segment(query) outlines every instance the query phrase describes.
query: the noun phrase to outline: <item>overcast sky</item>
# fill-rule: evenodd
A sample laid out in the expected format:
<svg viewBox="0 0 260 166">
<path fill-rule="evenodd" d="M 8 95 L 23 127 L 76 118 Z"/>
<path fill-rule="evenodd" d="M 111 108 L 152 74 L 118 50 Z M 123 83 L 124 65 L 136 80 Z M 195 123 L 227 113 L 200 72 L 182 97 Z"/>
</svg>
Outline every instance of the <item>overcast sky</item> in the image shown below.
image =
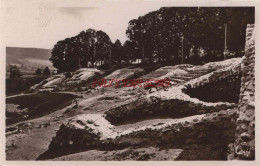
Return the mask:
<svg viewBox="0 0 260 166">
<path fill-rule="evenodd" d="M 16 47 L 26 47 L 47 48 L 51 49 L 58 40 L 62 40 L 67 37 L 71 37 L 76 35 L 81 31 L 90 28 L 98 30 L 102 30 L 108 34 L 113 42 L 117 39 L 120 39 L 122 43 L 127 39 L 125 32 L 130 20 L 146 14 L 151 11 L 157 10 L 162 7 L 167 6 L 223 6 L 248 5 L 248 2 L 235 2 L 224 0 L 206 2 L 202 0 L 139 0 L 0 0 L 0 45 Z"/>
<path fill-rule="evenodd" d="M 109 1 L 103 2 L 95 0 L 74 0 L 72 5 L 72 1 L 60 0 L 53 1 L 39 0 L 6 0 L 1 2 L 1 28 L 3 28 L 2 34 L 4 38 L 2 38 L 7 46 L 20 47 L 52 48 L 55 43 L 59 40 L 76 35 L 81 31 L 90 28 L 98 30 L 102 30 L 108 34 L 113 42 L 117 39 L 120 39 L 123 43 L 127 38 L 125 34 L 128 24 L 131 19 L 138 18 L 139 16 L 158 9 L 163 6 L 167 6 L 169 3 L 168 1 L 154 2 L 149 2 L 134 0 L 128 2 L 123 0 L 115 2 Z"/>
</svg>

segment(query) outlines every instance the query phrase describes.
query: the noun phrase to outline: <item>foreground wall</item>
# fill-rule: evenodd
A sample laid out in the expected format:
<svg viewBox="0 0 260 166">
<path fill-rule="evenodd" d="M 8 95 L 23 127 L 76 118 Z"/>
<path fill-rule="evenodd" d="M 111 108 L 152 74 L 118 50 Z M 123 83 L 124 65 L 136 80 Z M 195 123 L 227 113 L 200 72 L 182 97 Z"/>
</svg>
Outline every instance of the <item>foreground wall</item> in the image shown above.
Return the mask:
<svg viewBox="0 0 260 166">
<path fill-rule="evenodd" d="M 255 98 L 255 42 L 254 25 L 248 25 L 247 28 L 246 41 L 245 52 L 245 56 L 242 62 L 242 77 L 241 82 L 240 97 L 238 111 L 239 116 L 237 120 L 236 136 L 236 140 L 234 144 L 230 145 L 230 153 L 228 157 L 229 159 L 233 159 L 254 160 L 255 158 L 255 102 L 254 104 Z"/>
</svg>

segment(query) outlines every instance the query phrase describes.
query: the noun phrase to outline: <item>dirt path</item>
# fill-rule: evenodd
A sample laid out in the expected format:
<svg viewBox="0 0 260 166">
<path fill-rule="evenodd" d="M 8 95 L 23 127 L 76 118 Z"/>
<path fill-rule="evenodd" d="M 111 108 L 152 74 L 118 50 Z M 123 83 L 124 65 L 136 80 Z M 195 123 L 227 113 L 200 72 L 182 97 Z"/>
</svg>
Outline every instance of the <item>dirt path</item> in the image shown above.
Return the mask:
<svg viewBox="0 0 260 166">
<path fill-rule="evenodd" d="M 50 142 L 53 136 L 55 136 L 56 131 L 59 127 L 60 124 L 56 123 L 57 124 L 50 124 L 52 125 L 46 128 L 32 130 L 25 134 L 17 134 L 13 135 L 8 138 L 7 139 L 7 143 L 10 142 L 15 142 L 15 147 L 7 152 L 6 155 L 6 159 L 9 160 L 36 160 L 37 157 L 48 149 L 49 142 Z"/>
<path fill-rule="evenodd" d="M 42 117 L 30 120 L 20 122 L 7 126 L 7 128 L 15 127 L 19 124 L 28 124 L 28 123 L 32 124 L 32 128 L 27 128 L 19 132 L 14 133 L 7 136 L 7 141 L 6 143 L 7 147 L 6 160 L 36 160 L 37 157 L 48 149 L 48 146 L 50 142 L 55 135 L 61 124 L 72 116 L 71 113 L 67 115 L 63 113 L 68 109 L 73 108 L 74 104 L 72 104 L 64 108 L 51 113 Z M 83 112 L 74 110 L 74 115 L 80 114 Z M 97 97 L 87 99 L 90 100 L 96 100 Z M 43 126 L 47 123 L 51 124 L 46 127 Z M 88 113 L 86 110 L 84 113 Z M 87 106 L 87 103 L 84 105 Z"/>
<path fill-rule="evenodd" d="M 55 135 L 61 124 L 72 117 L 81 114 L 102 114 L 105 110 L 109 108 L 128 101 L 127 99 L 123 98 L 119 100 L 112 98 L 109 100 L 103 100 L 102 97 L 109 97 L 117 95 L 124 95 L 124 89 L 119 89 L 114 92 L 109 92 L 101 95 L 98 91 L 96 94 L 89 94 L 69 92 L 57 92 L 59 93 L 63 93 L 76 95 L 84 97 L 80 100 L 80 104 L 79 108 L 74 108 L 75 103 L 64 108 L 51 113 L 39 118 L 23 121 L 7 126 L 7 128 L 17 127 L 18 124 L 32 124 L 32 127 L 24 129 L 18 132 L 14 132 L 13 134 L 8 134 L 6 141 L 6 160 L 36 160 L 38 156 L 48 150 L 48 147 L 52 139 Z M 23 94 L 21 95 L 14 95 L 16 96 L 31 95 L 29 94 Z M 51 123 L 46 127 L 43 126 L 47 123 Z M 15 96 L 9 96 L 10 98 Z"/>
</svg>

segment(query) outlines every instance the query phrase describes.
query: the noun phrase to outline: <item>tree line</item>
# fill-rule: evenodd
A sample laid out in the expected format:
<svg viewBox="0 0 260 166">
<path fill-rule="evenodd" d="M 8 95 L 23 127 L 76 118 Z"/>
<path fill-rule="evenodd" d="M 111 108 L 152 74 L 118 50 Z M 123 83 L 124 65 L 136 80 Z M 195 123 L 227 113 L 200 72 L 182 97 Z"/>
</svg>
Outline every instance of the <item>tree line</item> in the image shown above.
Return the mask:
<svg viewBox="0 0 260 166">
<path fill-rule="evenodd" d="M 95 67 L 98 62 L 107 64 L 110 60 L 111 56 L 111 47 L 112 43 L 109 37 L 105 32 L 101 31 L 97 31 L 92 29 L 88 29 L 88 30 L 80 32 L 77 36 L 71 37 L 57 42 L 52 50 L 52 55 L 50 59 L 54 67 L 61 71 L 72 71 L 82 67 Z"/>
<path fill-rule="evenodd" d="M 23 75 L 22 74 L 18 66 L 14 65 L 10 65 L 9 68 L 10 66 L 10 74 L 9 78 L 11 79 L 12 78 L 19 78 Z M 36 69 L 35 74 L 38 76 L 42 75 L 45 76 L 49 76 L 51 73 L 50 69 L 46 66 L 43 70 L 39 68 Z"/>
<path fill-rule="evenodd" d="M 224 56 L 225 43 L 226 41 L 226 54 L 230 57 L 238 57 L 244 55 L 245 38 L 246 28 L 247 24 L 253 24 L 255 19 L 255 11 L 253 7 L 164 7 L 160 9 L 149 13 L 136 19 L 130 20 L 126 32 L 128 39 L 123 45 L 118 39 L 115 43 L 112 43 L 108 35 L 104 32 L 91 29 L 80 32 L 77 36 L 65 39 L 57 42 L 52 50 L 52 56 L 50 60 L 53 64 L 60 72 L 67 71 L 72 71 L 82 67 L 95 67 L 98 65 L 105 65 L 110 66 L 114 64 L 125 63 L 132 63 L 138 60 L 143 64 L 159 62 L 160 63 L 169 62 L 173 64 L 186 63 L 198 64 L 210 61 L 223 60 Z"/>
</svg>

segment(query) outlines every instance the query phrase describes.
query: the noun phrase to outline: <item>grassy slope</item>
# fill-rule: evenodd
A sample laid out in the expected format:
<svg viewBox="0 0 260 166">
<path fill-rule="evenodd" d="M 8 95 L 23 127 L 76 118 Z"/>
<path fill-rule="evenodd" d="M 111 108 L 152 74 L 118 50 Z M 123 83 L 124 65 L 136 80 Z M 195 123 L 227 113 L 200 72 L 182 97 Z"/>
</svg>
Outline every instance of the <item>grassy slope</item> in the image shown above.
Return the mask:
<svg viewBox="0 0 260 166">
<path fill-rule="evenodd" d="M 31 119 L 43 116 L 50 113 L 63 108 L 69 105 L 70 105 L 72 100 L 78 96 L 76 96 L 71 94 L 57 93 L 53 93 L 51 94 L 36 94 L 20 96 L 9 98 L 6 99 L 6 104 L 10 103 L 20 105 L 21 110 L 22 109 L 27 108 L 29 109 L 29 114 L 28 119 Z M 13 118 L 13 119 L 7 122 L 7 125 L 17 122 L 19 119 L 17 118 Z"/>
<path fill-rule="evenodd" d="M 33 76 L 35 77 L 23 78 L 11 78 L 13 79 L 7 78 L 6 81 L 6 95 L 11 95 L 18 94 L 27 90 L 32 86 L 39 83 L 43 80 L 47 78 L 46 76 Z"/>
</svg>

